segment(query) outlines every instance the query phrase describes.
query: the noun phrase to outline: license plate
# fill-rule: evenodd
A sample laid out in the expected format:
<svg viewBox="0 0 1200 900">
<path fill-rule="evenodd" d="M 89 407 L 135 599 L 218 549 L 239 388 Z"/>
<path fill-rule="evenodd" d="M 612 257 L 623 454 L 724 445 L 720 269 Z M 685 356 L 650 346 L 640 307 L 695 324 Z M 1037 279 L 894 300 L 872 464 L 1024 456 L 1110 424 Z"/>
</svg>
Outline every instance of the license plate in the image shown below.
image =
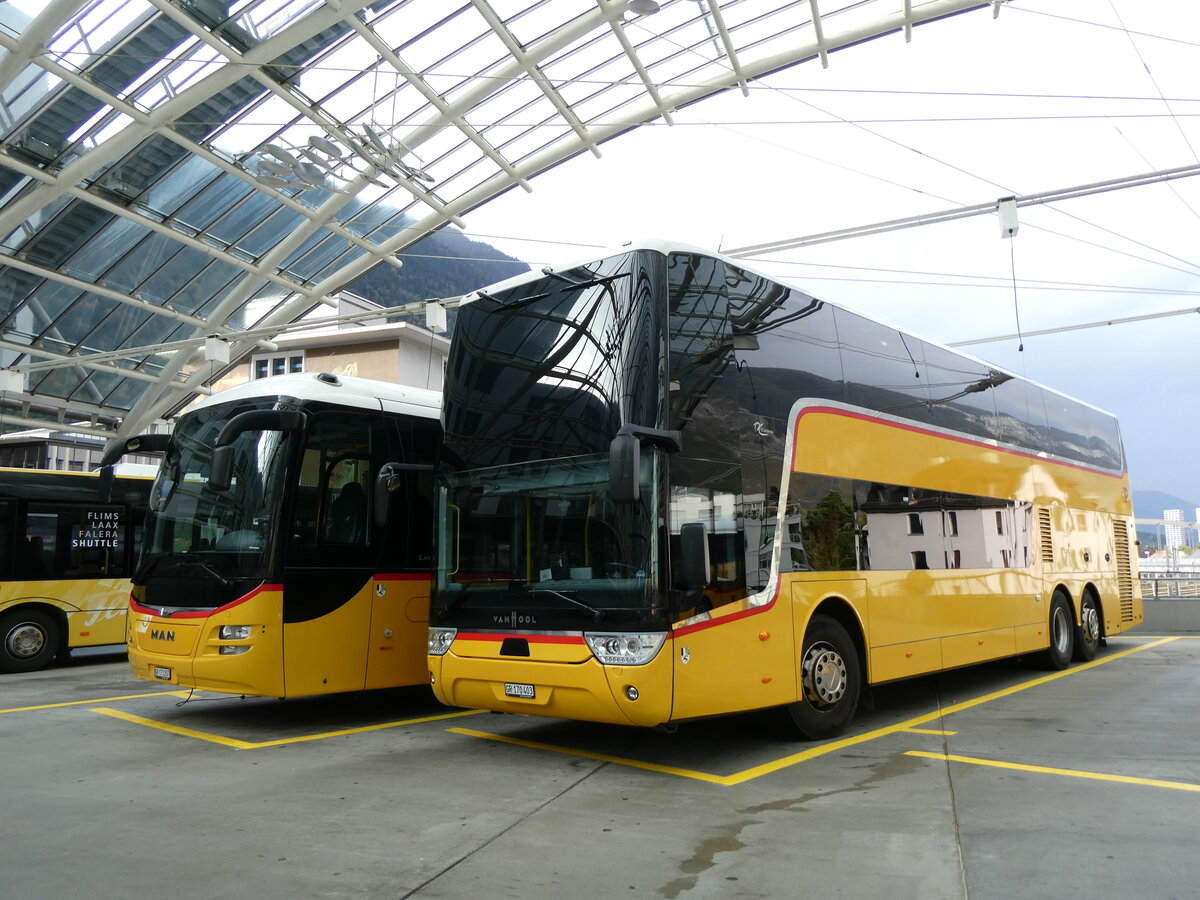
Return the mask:
<svg viewBox="0 0 1200 900">
<path fill-rule="evenodd" d="M 533 684 L 519 683 L 511 683 L 505 682 L 504 687 L 505 695 L 509 697 L 528 699 L 535 699 L 535 688 Z"/>
<path fill-rule="evenodd" d="M 170 680 L 172 674 L 172 670 L 169 667 L 155 666 L 153 670 L 154 677 L 161 680 Z"/>
</svg>

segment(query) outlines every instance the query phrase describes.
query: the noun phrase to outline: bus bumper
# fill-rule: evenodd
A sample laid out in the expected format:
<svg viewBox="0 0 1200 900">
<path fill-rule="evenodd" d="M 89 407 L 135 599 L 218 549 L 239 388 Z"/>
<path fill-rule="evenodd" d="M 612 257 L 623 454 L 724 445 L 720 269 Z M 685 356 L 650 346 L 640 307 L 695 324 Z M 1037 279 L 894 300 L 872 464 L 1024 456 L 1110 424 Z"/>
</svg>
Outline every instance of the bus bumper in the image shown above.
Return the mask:
<svg viewBox="0 0 1200 900">
<path fill-rule="evenodd" d="M 130 610 L 127 637 L 128 657 L 134 676 L 144 680 L 200 690 L 257 696 L 284 697 L 282 649 L 278 628 L 256 626 L 251 637 L 243 641 L 220 640 L 220 626 L 226 624 L 227 616 L 187 620 L 159 617 Z M 235 651 L 221 649 L 235 647 Z"/>
<path fill-rule="evenodd" d="M 485 658 L 457 655 L 453 648 L 443 656 L 428 656 L 431 685 L 437 698 L 446 705 L 511 713 L 650 727 L 665 723 L 670 719 L 672 699 L 671 645 L 669 640 L 652 661 L 640 666 L 604 666 L 592 657 L 582 662 L 566 662 Z"/>
</svg>

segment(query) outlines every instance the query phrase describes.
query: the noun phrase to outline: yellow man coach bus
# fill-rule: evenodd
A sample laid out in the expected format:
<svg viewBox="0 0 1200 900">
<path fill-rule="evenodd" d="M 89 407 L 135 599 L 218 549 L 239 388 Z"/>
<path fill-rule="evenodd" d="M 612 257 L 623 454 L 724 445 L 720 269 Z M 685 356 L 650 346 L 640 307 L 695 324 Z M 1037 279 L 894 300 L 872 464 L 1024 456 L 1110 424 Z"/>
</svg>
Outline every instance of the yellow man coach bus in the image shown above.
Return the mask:
<svg viewBox="0 0 1200 900">
<path fill-rule="evenodd" d="M 40 670 L 77 647 L 123 644 L 132 570 L 136 557 L 151 480 L 148 476 L 120 475 L 103 487 L 96 474 L 0 468 L 0 673 Z"/>
<path fill-rule="evenodd" d="M 846 728 L 867 685 L 1004 657 L 1037 654 L 1052 668 L 1093 657 L 1106 638 L 1141 622 L 1130 495 L 1118 424 L 1109 414 L 970 357 L 820 300 L 725 259 L 689 248 L 647 243 L 613 256 L 500 283 L 460 306 L 445 385 L 429 664 L 434 691 L 446 704 L 646 726 L 774 706 L 803 737 L 825 738 Z"/>
<path fill-rule="evenodd" d="M 275 697 L 292 697 L 424 683 L 432 513 L 431 476 L 433 457 L 440 441 L 439 396 L 433 392 L 325 373 L 285 375 L 256 381 L 215 394 L 181 416 L 170 439 L 160 448 L 135 437 L 112 455 L 141 448 L 165 451 L 151 495 L 144 550 L 134 580 L 128 631 L 129 659 L 137 678 L 211 691 Z"/>
</svg>

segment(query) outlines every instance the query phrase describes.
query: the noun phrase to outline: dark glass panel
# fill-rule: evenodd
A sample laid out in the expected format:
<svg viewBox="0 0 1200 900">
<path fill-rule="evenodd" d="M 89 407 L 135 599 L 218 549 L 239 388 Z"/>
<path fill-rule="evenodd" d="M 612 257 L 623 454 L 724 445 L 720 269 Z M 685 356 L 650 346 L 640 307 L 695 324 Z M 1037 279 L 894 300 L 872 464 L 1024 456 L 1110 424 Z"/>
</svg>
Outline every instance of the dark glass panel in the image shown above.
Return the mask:
<svg viewBox="0 0 1200 900">
<path fill-rule="evenodd" d="M 652 270 L 639 262 L 652 257 L 630 254 L 563 272 L 460 306 L 448 371 L 445 403 L 446 447 L 466 466 L 486 466 L 585 453 L 608 453 L 609 442 L 623 422 L 660 427 L 656 332 Z"/>
<path fill-rule="evenodd" d="M 846 383 L 845 396 L 846 403 L 932 425 L 931 399 L 926 378 L 922 378 L 924 343 L 893 328 L 838 308 L 835 312 L 839 342 L 842 349 L 842 366 Z"/>
</svg>

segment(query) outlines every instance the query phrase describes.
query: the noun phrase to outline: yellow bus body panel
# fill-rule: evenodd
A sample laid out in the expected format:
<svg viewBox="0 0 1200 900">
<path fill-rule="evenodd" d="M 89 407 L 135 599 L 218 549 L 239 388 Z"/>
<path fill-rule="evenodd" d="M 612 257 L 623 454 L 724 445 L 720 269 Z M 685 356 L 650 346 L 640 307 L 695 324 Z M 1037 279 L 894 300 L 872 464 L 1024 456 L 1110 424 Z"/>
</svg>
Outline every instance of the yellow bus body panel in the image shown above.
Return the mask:
<svg viewBox="0 0 1200 900">
<path fill-rule="evenodd" d="M 715 609 L 709 619 L 693 623 L 689 620 L 676 624 L 673 633 L 675 677 L 675 701 L 671 719 L 681 720 L 790 703 L 796 698 L 797 668 L 792 605 L 785 599 L 754 607 L 745 599 Z"/>
<path fill-rule="evenodd" d="M 351 600 L 328 614 L 303 622 L 283 623 L 283 586 L 266 584 L 239 600 L 205 615 L 178 614 L 162 618 L 136 609 L 131 612 L 128 641 L 130 662 L 136 677 L 204 690 L 269 697 L 295 697 L 421 684 L 427 682 L 426 652 L 429 576 L 380 574 L 367 579 Z M 227 625 L 251 626 L 251 637 L 244 640 L 221 640 L 220 627 Z M 221 653 L 221 647 L 244 648 L 244 652 Z M 167 678 L 155 676 L 155 671 L 170 670 Z"/>
<path fill-rule="evenodd" d="M 430 582 L 429 575 L 381 575 L 375 577 L 367 655 L 366 689 L 386 688 L 427 683 L 426 650 L 427 646 Z"/>
<path fill-rule="evenodd" d="M 0 582 L 0 614 L 10 609 L 30 604 L 57 608 L 65 615 L 67 623 L 65 638 L 69 648 L 125 643 L 126 615 L 131 587 L 129 579 L 98 578 L 94 579 L 59 579 Z"/>
<path fill-rule="evenodd" d="M 207 614 L 178 614 L 168 617 L 155 616 L 136 607 L 130 610 L 128 636 L 129 659 L 134 675 L 140 679 L 202 690 L 257 696 L 284 697 L 282 586 L 275 584 L 266 584 L 237 601 Z M 251 625 L 251 637 L 245 640 L 220 640 L 219 633 L 223 625 Z M 221 654 L 221 646 L 247 647 L 246 651 L 233 654 Z M 141 593 L 135 588 L 135 598 Z"/>
</svg>

